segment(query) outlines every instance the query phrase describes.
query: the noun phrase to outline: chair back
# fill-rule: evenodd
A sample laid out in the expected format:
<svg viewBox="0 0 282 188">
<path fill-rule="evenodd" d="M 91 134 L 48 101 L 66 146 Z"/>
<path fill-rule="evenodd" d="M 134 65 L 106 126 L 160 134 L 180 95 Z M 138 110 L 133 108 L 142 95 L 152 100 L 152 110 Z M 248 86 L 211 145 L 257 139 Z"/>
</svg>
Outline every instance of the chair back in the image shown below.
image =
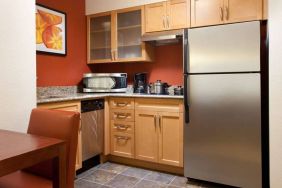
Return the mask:
<svg viewBox="0 0 282 188">
<path fill-rule="evenodd" d="M 38 109 L 34 109 L 31 114 L 30 119 L 29 125 L 27 133 L 46 137 L 50 137 L 60 139 L 66 141 L 66 164 L 67 170 L 66 168 L 67 186 L 69 188 L 73 188 L 74 186 L 75 170 L 76 156 L 78 140 L 78 132 L 80 123 L 80 114 L 76 112 L 54 110 Z M 26 171 L 42 176 L 46 178 L 52 178 L 52 161 L 47 161 L 42 163 L 41 163 L 30 168 Z"/>
</svg>

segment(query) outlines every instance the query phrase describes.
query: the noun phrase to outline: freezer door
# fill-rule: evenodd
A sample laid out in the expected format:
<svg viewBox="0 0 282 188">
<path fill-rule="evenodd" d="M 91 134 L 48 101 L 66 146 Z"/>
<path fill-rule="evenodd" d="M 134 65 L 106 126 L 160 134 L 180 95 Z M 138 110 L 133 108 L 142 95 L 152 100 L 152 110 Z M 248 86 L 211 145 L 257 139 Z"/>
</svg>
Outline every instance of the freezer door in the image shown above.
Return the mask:
<svg viewBox="0 0 282 188">
<path fill-rule="evenodd" d="M 261 187 L 261 116 L 260 89 L 260 74 L 212 74 L 210 75 L 190 75 L 187 82 L 189 94 L 188 99 L 190 110 L 189 115 L 190 122 L 185 125 L 184 143 L 184 166 L 185 176 L 192 178 L 214 182 L 240 187 L 249 188 L 257 188 Z"/>
<path fill-rule="evenodd" d="M 239 72 L 260 71 L 260 22 L 256 21 L 254 22 L 250 22 L 216 26 L 192 29 L 188 30 L 189 50 L 185 53 L 189 54 L 186 60 L 184 60 L 184 67 L 186 68 L 185 73 L 201 73 L 224 72 Z"/>
</svg>

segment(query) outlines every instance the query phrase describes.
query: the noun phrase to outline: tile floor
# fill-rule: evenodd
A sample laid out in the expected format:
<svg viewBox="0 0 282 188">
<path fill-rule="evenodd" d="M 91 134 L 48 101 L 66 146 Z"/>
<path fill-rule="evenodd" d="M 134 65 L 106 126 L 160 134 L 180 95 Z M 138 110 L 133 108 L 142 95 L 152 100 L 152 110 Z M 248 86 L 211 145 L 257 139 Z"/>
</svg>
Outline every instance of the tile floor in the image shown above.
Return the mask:
<svg viewBox="0 0 282 188">
<path fill-rule="evenodd" d="M 195 181 L 187 183 L 187 179 L 184 177 L 177 176 L 169 174 L 137 168 L 127 166 L 108 162 L 97 166 L 83 173 L 78 175 L 75 184 L 75 188 L 222 188 L 222 186 Z"/>
</svg>

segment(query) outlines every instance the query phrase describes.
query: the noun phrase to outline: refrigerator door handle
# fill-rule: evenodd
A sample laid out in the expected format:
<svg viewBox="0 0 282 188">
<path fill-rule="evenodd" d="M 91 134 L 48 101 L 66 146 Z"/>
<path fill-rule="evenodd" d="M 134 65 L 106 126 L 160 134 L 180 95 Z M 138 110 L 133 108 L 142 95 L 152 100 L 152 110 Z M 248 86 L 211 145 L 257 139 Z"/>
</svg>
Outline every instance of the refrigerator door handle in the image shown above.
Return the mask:
<svg viewBox="0 0 282 188">
<path fill-rule="evenodd" d="M 189 48 L 188 33 L 188 29 L 184 29 L 183 38 L 183 66 L 184 74 L 188 73 L 189 69 L 188 71 L 189 65 Z"/>
<path fill-rule="evenodd" d="M 190 121 L 189 112 L 189 108 L 188 93 L 188 75 L 186 74 L 184 74 L 184 120 L 187 125 Z"/>
</svg>

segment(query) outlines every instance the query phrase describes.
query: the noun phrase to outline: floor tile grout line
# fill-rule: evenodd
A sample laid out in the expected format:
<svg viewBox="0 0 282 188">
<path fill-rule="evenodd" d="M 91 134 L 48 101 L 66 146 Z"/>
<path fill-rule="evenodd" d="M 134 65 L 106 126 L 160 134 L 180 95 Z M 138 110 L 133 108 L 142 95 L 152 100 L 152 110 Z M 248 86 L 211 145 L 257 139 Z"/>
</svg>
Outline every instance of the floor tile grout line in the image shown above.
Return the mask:
<svg viewBox="0 0 282 188">
<path fill-rule="evenodd" d="M 177 176 L 174 176 L 168 185 L 172 185 L 170 184 L 175 180 Z"/>
<path fill-rule="evenodd" d="M 83 179 L 87 176 L 91 174 L 91 173 L 96 171 L 99 170 L 106 172 L 112 173 L 115 174 L 114 176 L 107 181 L 102 183 L 99 183 L 95 181 L 87 180 L 93 183 L 98 183 L 99 185 L 103 185 L 107 186 L 112 187 L 111 185 L 107 185 L 107 183 L 108 183 L 113 180 L 113 179 L 119 175 L 123 175 L 120 173 L 122 173 L 131 167 L 123 165 L 122 165 L 120 165 L 126 167 L 125 169 L 119 172 L 117 171 L 112 171 L 105 169 L 104 169 L 99 166 L 96 167 L 96 169 L 88 173 L 84 176 L 78 179 L 86 180 L 87 179 Z M 114 164 L 116 163 L 104 163 L 104 167 L 105 166 L 112 164 Z M 115 164 L 117 165 L 119 165 L 119 164 Z M 101 166 L 103 166 L 102 164 Z"/>
<path fill-rule="evenodd" d="M 113 174 L 116 174 L 106 182 L 100 183 L 99 183 L 95 181 L 88 180 L 89 181 L 94 182 L 92 183 L 97 183 L 101 185 L 107 185 L 105 184 L 109 182 L 116 177 L 118 174 L 119 176 L 119 174 L 112 172 L 102 169 L 98 169 L 94 171 L 92 172 L 94 172 L 98 170 L 104 171 L 105 172 L 109 172 Z M 84 179 L 86 178 L 84 177 L 80 179 L 86 180 L 88 179 Z M 89 173 L 88 175 L 90 175 Z"/>
<path fill-rule="evenodd" d="M 133 188 L 137 186 L 136 185 L 142 181 L 142 180 L 146 180 L 144 178 L 148 175 L 152 173 L 152 171 L 148 171 L 148 174 L 145 175 L 141 178 L 140 179 L 137 183 L 136 181 L 136 183 L 133 187 Z"/>
<path fill-rule="evenodd" d="M 146 176 L 151 175 L 149 174 L 147 174 L 144 178 L 144 179 L 152 182 L 159 183 L 160 183 L 164 185 L 168 185 L 166 187 L 170 185 L 170 183 L 178 176 L 170 174 L 162 172 L 155 171 L 151 171 L 151 174 L 153 173 L 159 173 L 173 176 L 172 180 L 167 184 L 160 181 L 153 180 L 145 179 Z"/>
<path fill-rule="evenodd" d="M 105 183 L 103 185 L 109 186 L 112 187 L 112 186 L 106 184 L 108 183 L 112 180 L 119 175 L 122 175 L 120 174 L 129 168 L 128 166 L 124 166 L 127 168 L 120 172 L 117 172 L 115 176 L 114 176 Z M 116 172 L 111 172 L 110 170 L 102 169 L 103 170 L 107 172 L 115 173 Z M 114 163 L 108 163 L 111 164 L 116 164 Z"/>
<path fill-rule="evenodd" d="M 110 172 L 116 174 L 106 182 L 103 183 L 103 185 L 105 185 L 110 182 L 110 181 L 113 180 L 114 178 L 119 175 L 118 173 Z M 106 172 L 109 172 L 109 171 L 106 171 Z M 103 170 L 103 169 L 102 169 Z M 105 171 L 105 170 L 104 171 Z M 107 185 L 108 186 L 108 185 Z M 111 187 L 112 187 L 112 186 Z"/>
<path fill-rule="evenodd" d="M 89 169 L 91 170 L 89 171 L 84 171 L 87 172 L 86 174 L 81 177 L 77 178 L 75 181 L 82 179 L 87 176 L 91 174 L 93 172 L 97 170 L 96 166 L 94 170 Z"/>
<path fill-rule="evenodd" d="M 86 181 L 92 183 L 98 184 L 99 185 L 103 185 L 103 184 L 90 180 L 86 179 L 82 179 L 80 180 Z"/>
</svg>

